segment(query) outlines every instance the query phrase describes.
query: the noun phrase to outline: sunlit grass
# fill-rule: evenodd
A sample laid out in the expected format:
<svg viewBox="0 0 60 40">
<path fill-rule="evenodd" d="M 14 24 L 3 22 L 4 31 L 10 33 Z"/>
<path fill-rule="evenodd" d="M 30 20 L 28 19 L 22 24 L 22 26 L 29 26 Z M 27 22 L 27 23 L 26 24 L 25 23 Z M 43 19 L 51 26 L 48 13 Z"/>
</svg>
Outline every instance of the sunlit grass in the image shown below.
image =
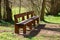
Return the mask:
<svg viewBox="0 0 60 40">
<path fill-rule="evenodd" d="M 60 16 L 45 16 L 45 20 L 48 22 L 55 23 L 60 23 Z"/>
<path fill-rule="evenodd" d="M 58 35 L 50 35 L 52 36 L 47 35 L 43 35 L 43 34 L 38 37 L 29 37 L 25 38 L 20 36 L 19 34 L 19 36 L 15 34 L 12 32 L 2 32 L 4 33 L 0 33 L 0 40 L 60 40 L 60 36 Z"/>
<path fill-rule="evenodd" d="M 19 40 L 19 38 L 11 33 L 12 32 L 2 32 L 4 33 L 0 33 L 0 40 Z"/>
<path fill-rule="evenodd" d="M 7 31 L 11 30 L 9 31 L 14 30 L 14 27 L 10 26 L 0 26 L 0 30 L 9 30 Z"/>
</svg>

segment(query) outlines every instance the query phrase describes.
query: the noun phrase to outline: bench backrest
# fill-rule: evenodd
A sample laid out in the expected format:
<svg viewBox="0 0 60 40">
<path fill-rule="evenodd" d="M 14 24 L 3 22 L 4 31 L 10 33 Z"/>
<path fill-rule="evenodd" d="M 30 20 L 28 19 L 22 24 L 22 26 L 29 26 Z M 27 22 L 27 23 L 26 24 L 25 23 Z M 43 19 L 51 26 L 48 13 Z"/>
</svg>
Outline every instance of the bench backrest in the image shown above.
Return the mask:
<svg viewBox="0 0 60 40">
<path fill-rule="evenodd" d="M 22 21 L 25 20 L 25 17 L 26 15 L 27 19 L 29 19 L 31 15 L 31 17 L 33 17 L 34 11 L 29 11 L 31 12 L 27 12 L 19 14 L 14 15 L 15 24 L 16 23 L 18 23 L 18 18 L 22 17 Z M 30 15 L 30 16 L 29 16 L 29 15 Z"/>
</svg>

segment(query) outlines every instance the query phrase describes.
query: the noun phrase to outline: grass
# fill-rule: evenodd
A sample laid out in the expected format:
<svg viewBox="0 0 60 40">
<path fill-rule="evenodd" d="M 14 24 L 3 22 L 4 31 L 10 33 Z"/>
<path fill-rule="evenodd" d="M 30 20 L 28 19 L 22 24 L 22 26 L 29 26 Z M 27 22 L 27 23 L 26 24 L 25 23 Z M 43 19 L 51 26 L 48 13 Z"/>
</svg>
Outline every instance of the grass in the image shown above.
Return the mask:
<svg viewBox="0 0 60 40">
<path fill-rule="evenodd" d="M 0 34 L 0 40 L 60 40 L 60 36 L 58 35 L 53 35 L 47 36 L 49 35 L 42 34 L 38 37 L 34 37 L 30 38 L 32 37 L 25 38 L 15 34 L 12 32 L 3 32 L 1 33 Z"/>
<path fill-rule="evenodd" d="M 60 16 L 45 16 L 45 21 L 46 21 L 50 23 L 60 23 Z"/>
</svg>

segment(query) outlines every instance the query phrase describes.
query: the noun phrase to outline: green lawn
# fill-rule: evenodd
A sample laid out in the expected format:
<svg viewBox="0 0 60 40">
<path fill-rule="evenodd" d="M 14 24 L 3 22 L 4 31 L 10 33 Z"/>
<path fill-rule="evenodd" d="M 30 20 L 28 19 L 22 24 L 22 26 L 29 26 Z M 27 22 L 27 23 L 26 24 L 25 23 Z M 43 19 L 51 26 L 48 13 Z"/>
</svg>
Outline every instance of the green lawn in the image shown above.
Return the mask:
<svg viewBox="0 0 60 40">
<path fill-rule="evenodd" d="M 60 23 L 60 16 L 45 16 L 45 21 L 49 23 L 57 23 L 55 24 Z"/>
</svg>

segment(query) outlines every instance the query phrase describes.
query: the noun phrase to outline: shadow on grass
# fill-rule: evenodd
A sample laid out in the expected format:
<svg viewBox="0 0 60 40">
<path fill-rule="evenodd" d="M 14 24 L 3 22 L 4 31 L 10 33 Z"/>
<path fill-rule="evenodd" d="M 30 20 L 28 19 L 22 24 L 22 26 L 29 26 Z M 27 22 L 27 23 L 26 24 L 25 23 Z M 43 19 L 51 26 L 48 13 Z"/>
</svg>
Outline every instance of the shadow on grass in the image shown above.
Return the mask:
<svg viewBox="0 0 60 40">
<path fill-rule="evenodd" d="M 5 20 L 0 20 L 0 26 L 10 26 L 14 24 L 14 21 L 9 22 L 3 21 Z"/>
<path fill-rule="evenodd" d="M 60 28 L 45 28 L 43 29 L 48 30 L 60 32 Z"/>
<path fill-rule="evenodd" d="M 56 15 L 55 17 L 60 17 L 60 15 Z"/>
<path fill-rule="evenodd" d="M 39 25 L 27 35 L 25 35 L 25 37 L 31 39 L 37 35 L 37 33 L 38 35 L 42 28 L 43 29 L 45 26 L 45 24 L 41 24 Z"/>
</svg>

